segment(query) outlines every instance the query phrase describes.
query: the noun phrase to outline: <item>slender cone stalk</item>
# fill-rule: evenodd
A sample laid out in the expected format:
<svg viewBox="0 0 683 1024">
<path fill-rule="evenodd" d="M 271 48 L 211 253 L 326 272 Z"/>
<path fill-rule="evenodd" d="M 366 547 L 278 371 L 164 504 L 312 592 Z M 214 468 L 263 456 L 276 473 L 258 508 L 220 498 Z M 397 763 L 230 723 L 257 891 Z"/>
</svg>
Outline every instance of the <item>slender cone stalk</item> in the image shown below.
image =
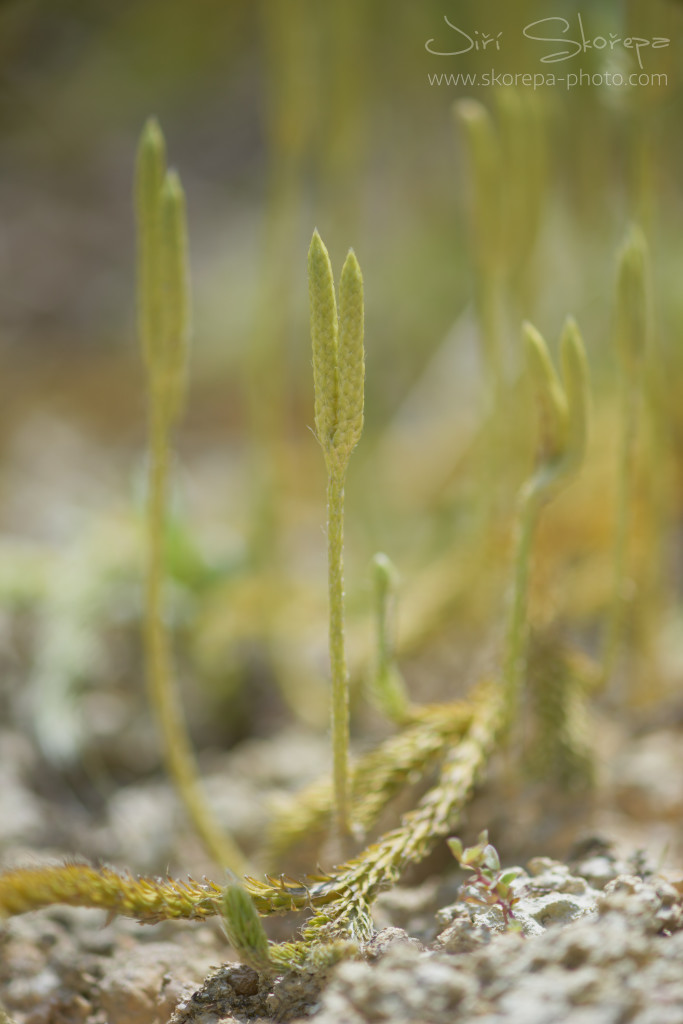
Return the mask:
<svg viewBox="0 0 683 1024">
<path fill-rule="evenodd" d="M 633 226 L 620 253 L 617 278 L 616 344 L 620 365 L 620 427 L 618 465 L 616 527 L 614 536 L 612 597 L 603 644 L 602 677 L 605 684 L 614 671 L 621 645 L 627 608 L 628 543 L 635 505 L 635 465 L 643 384 L 643 367 L 649 334 L 649 302 L 647 272 L 647 244 L 641 231 Z"/>
<path fill-rule="evenodd" d="M 481 487 L 482 515 L 487 520 L 498 511 L 504 467 L 501 454 L 505 446 L 506 393 L 502 346 L 504 262 L 501 197 L 504 191 L 504 172 L 499 138 L 493 119 L 484 105 L 477 100 L 465 99 L 455 102 L 454 111 L 464 133 L 473 184 L 472 195 L 472 223 L 475 254 L 475 308 L 479 327 L 480 349 L 485 378 L 488 427 L 482 464 L 486 469 L 486 479 Z"/>
<path fill-rule="evenodd" d="M 375 607 L 376 649 L 376 659 L 370 683 L 370 693 L 374 701 L 387 717 L 398 723 L 405 723 L 410 717 L 410 703 L 402 677 L 394 661 L 393 646 L 390 623 L 392 606 L 395 600 L 396 578 L 396 570 L 388 557 L 382 553 L 377 553 L 372 560 L 372 570 Z"/>
<path fill-rule="evenodd" d="M 528 637 L 528 596 L 532 546 L 540 508 L 538 499 L 529 488 L 525 488 L 520 497 L 515 546 L 512 595 L 505 646 L 505 657 L 503 669 L 504 685 L 504 705 L 506 721 L 510 723 L 516 718 L 526 667 L 526 653 Z"/>
<path fill-rule="evenodd" d="M 138 153 L 136 177 L 136 207 L 138 226 L 139 282 L 139 326 L 148 375 L 149 426 L 148 431 L 149 468 L 146 529 L 147 571 L 146 583 L 145 638 L 149 700 L 160 730 L 166 767 L 189 816 L 211 857 L 238 873 L 246 869 L 246 861 L 230 837 L 218 830 L 200 789 L 199 775 L 187 731 L 173 670 L 170 642 L 164 618 L 164 556 L 171 428 L 182 408 L 187 372 L 186 366 L 189 341 L 189 286 L 184 192 L 175 173 L 165 173 L 164 141 L 158 124 L 152 119 L 144 129 Z"/>
<path fill-rule="evenodd" d="M 164 618 L 164 544 L 166 520 L 169 456 L 167 422 L 163 403 L 152 397 L 149 428 L 149 462 L 147 524 L 147 564 L 145 630 L 147 677 L 150 703 L 157 720 L 162 739 L 164 759 L 168 773 L 189 816 L 208 853 L 220 865 L 243 874 L 249 865 L 229 835 L 216 827 L 210 810 L 201 793 L 198 769 L 189 738 L 173 672 L 170 644 Z"/>
<path fill-rule="evenodd" d="M 349 770 L 348 765 L 349 721 L 348 673 L 346 660 L 345 639 L 343 566 L 344 514 L 344 472 L 334 470 L 328 474 L 327 492 L 328 510 L 328 581 L 329 603 L 329 648 L 332 683 L 332 708 L 331 719 L 333 743 L 333 775 L 336 798 L 336 825 L 340 835 L 347 835 L 350 826 L 349 811 Z"/>
</svg>

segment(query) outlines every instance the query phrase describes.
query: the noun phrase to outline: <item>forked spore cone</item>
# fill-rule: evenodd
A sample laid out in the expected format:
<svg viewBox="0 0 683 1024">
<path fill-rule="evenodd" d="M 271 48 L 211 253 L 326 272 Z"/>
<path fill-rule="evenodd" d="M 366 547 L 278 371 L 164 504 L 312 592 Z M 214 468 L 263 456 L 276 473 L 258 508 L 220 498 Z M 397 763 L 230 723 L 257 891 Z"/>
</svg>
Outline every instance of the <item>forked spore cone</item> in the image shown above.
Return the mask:
<svg viewBox="0 0 683 1024">
<path fill-rule="evenodd" d="M 326 249 L 316 229 L 313 235 L 308 254 L 308 270 L 311 338 L 312 342 L 316 431 L 324 454 L 327 473 L 327 511 L 330 674 L 332 685 L 331 720 L 336 831 L 342 843 L 351 832 L 348 759 L 349 737 L 349 707 L 343 571 L 345 477 L 349 458 L 361 435 L 363 424 L 364 392 L 364 316 L 362 275 L 355 255 L 350 250 L 342 270 L 338 314 L 331 263 Z"/>
<path fill-rule="evenodd" d="M 574 476 L 583 462 L 587 441 L 588 397 L 588 370 L 582 338 L 574 319 L 567 318 L 560 338 L 560 355 L 562 367 L 562 384 L 554 370 L 544 339 L 531 324 L 525 323 L 523 329 L 529 371 L 537 397 L 539 420 L 536 468 L 520 490 L 514 539 L 513 574 L 503 659 L 503 673 L 506 709 L 505 716 L 508 731 L 516 725 L 527 671 L 529 581 L 538 519 L 543 508 Z"/>
<path fill-rule="evenodd" d="M 523 324 L 523 335 L 529 372 L 536 396 L 539 414 L 538 419 L 537 467 L 524 489 L 530 499 L 542 501 L 552 497 L 579 469 L 584 459 L 587 441 L 589 393 L 589 376 L 583 341 L 576 322 L 569 316 L 564 325 L 560 340 L 560 357 L 562 369 L 562 383 L 556 373 L 543 338 L 532 324 Z"/>
<path fill-rule="evenodd" d="M 339 309 L 336 300 L 333 275 L 329 255 L 317 229 L 313 235 L 308 254 L 308 269 L 311 331 L 313 360 L 316 431 L 327 461 L 344 466 L 361 436 L 363 424 L 364 390 L 364 307 L 362 274 L 354 251 L 350 250 L 343 265 L 339 290 Z"/>
</svg>

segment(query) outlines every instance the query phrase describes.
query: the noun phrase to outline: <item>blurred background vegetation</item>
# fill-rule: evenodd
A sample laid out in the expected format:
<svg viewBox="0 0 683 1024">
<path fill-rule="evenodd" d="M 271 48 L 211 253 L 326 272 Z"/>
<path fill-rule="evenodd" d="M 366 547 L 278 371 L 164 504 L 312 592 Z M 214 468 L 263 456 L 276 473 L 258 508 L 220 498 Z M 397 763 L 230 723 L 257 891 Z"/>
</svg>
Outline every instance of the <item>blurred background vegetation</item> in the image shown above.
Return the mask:
<svg viewBox="0 0 683 1024">
<path fill-rule="evenodd" d="M 111 3 L 4 0 L 0 6 L 0 339 L 3 401 L 0 405 L 0 598 L 2 602 L 0 711 L 38 735 L 47 759 L 69 763 L 95 747 L 114 774 L 153 770 L 158 761 L 146 737 L 138 626 L 145 417 L 143 376 L 136 337 L 132 173 L 137 137 L 148 115 L 158 116 L 187 193 L 194 298 L 192 376 L 187 418 L 178 433 L 173 522 L 168 547 L 172 608 L 190 722 L 197 743 L 227 744 L 244 735 L 278 728 L 285 713 L 327 727 L 324 466 L 314 436 L 305 266 L 310 235 L 317 225 L 338 272 L 348 246 L 356 248 L 366 284 L 366 433 L 349 469 L 347 575 L 352 669 L 359 680 L 372 662 L 370 558 L 385 549 L 402 574 L 397 641 L 415 699 L 458 692 L 495 661 L 509 562 L 509 534 L 516 491 L 533 461 L 532 420 L 521 372 L 520 321 L 527 316 L 554 342 L 567 313 L 576 316 L 585 337 L 594 384 L 594 434 L 587 471 L 543 526 L 532 617 L 568 623 L 584 650 L 593 654 L 609 597 L 616 461 L 618 371 L 613 342 L 615 253 L 632 219 L 644 227 L 652 253 L 654 300 L 652 395 L 639 457 L 644 513 L 634 536 L 633 573 L 648 608 L 630 632 L 628 670 L 646 678 L 635 695 L 679 685 L 680 652 L 670 639 L 680 625 L 681 412 L 674 380 L 681 380 L 683 306 L 681 5 L 673 0 L 577 2 L 546 0 L 406 3 L 296 0 L 121 0 Z M 469 97 L 484 103 L 494 120 L 504 158 L 489 210 L 503 234 L 499 287 L 504 407 L 492 414 L 475 306 L 481 229 L 463 125 L 454 117 L 454 101 Z M 634 49 L 594 47 L 560 66 L 539 61 L 553 47 L 524 38 L 523 27 L 542 18 L 566 17 L 569 38 L 579 38 L 579 13 L 588 37 L 669 37 L 669 48 L 643 48 L 644 71 L 667 76 L 650 85 L 520 89 L 430 83 L 430 75 L 445 73 L 630 72 L 638 69 Z M 444 16 L 470 36 L 502 33 L 500 49 L 441 58 L 424 47 L 448 50 L 454 40 Z M 500 422 L 493 455 L 483 427 L 494 414 Z"/>
</svg>

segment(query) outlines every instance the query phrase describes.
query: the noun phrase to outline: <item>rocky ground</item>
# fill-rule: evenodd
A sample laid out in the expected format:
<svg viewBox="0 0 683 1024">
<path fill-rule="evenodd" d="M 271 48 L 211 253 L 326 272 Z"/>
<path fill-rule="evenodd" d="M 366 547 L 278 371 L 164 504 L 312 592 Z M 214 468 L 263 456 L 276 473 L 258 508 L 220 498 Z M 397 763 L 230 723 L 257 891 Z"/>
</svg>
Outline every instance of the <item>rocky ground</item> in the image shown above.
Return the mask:
<svg viewBox="0 0 683 1024">
<path fill-rule="evenodd" d="M 602 780 L 604 797 L 592 803 L 549 801 L 546 795 L 502 808 L 496 779 L 474 803 L 463 827 L 466 836 L 488 823 L 505 865 L 522 862 L 521 851 L 554 852 L 566 843 L 565 862 L 540 855 L 524 860 L 525 871 L 516 883 L 513 929 L 507 928 L 500 909 L 463 902 L 459 887 L 465 877 L 448 855 L 435 858 L 426 876 L 383 895 L 376 906 L 377 935 L 363 955 L 320 974 L 268 978 L 234 962 L 218 924 L 166 923 L 144 927 L 122 919 L 105 922 L 102 912 L 56 907 L 9 920 L 0 927 L 0 997 L 14 1024 L 225 1024 L 236 1021 L 315 1019 L 320 1024 L 363 1024 L 374 1020 L 426 1024 L 456 1021 L 592 1024 L 675 1024 L 683 1021 L 683 861 L 680 844 L 683 809 L 683 737 L 679 728 L 661 728 L 634 739 L 612 760 L 611 777 Z M 77 805 L 55 808 L 53 799 L 29 784 L 36 769 L 29 743 L 5 733 L 1 751 L 0 826 L 4 831 L 3 865 L 32 862 L 46 854 L 76 852 L 148 872 L 166 855 L 173 866 L 179 857 L 195 876 L 201 872 L 201 858 L 164 783 L 136 783 L 119 792 L 96 829 Z M 256 790 L 272 799 L 316 772 L 325 747 L 311 740 L 309 760 L 294 757 L 304 740 L 294 731 L 277 739 L 251 741 L 208 772 L 208 792 L 230 792 L 223 814 L 235 814 L 241 841 L 254 843 L 264 826 L 266 801 L 255 799 Z M 291 935 L 296 925 L 279 918 L 271 935 L 279 940 Z"/>
<path fill-rule="evenodd" d="M 533 859 L 515 884 L 518 896 L 512 928 L 506 927 L 500 907 L 477 906 L 458 899 L 430 914 L 438 889 L 430 883 L 414 890 L 396 890 L 379 907 L 379 916 L 409 916 L 418 935 L 396 926 L 382 927 L 359 959 L 339 964 L 325 975 L 287 975 L 270 979 L 236 963 L 219 963 L 229 953 L 212 925 L 161 925 L 143 929 L 120 920 L 104 925 L 93 912 L 61 908 L 38 912 L 6 924 L 0 940 L 0 980 L 5 1004 L 17 1024 L 229 1024 L 236 1021 L 301 1020 L 313 1018 L 320 1024 L 362 1024 L 373 1021 L 437 1024 L 447 1021 L 595 1024 L 674 1024 L 683 1019 L 683 878 L 651 873 L 640 857 L 624 863 L 596 839 L 571 866 L 542 857 Z"/>
</svg>

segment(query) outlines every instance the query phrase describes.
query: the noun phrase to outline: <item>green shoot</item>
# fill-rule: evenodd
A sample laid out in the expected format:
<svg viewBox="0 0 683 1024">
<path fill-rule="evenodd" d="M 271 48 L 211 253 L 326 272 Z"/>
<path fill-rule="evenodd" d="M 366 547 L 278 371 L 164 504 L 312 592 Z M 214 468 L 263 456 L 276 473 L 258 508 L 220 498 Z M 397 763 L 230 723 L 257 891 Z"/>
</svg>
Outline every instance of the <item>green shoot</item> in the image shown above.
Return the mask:
<svg viewBox="0 0 683 1024">
<path fill-rule="evenodd" d="M 242 962 L 261 972 L 272 969 L 269 951 L 269 945 L 267 937 L 251 897 L 241 885 L 236 882 L 225 887 L 221 908 L 221 921 L 229 942 Z"/>
<path fill-rule="evenodd" d="M 520 899 L 520 886 L 513 888 L 515 881 L 524 873 L 522 868 L 516 866 L 502 871 L 498 853 L 488 840 L 488 830 L 480 832 L 479 840 L 476 846 L 463 849 L 463 843 L 457 838 L 452 838 L 447 841 L 450 850 L 462 870 L 471 872 L 472 876 L 461 886 L 460 897 L 466 902 L 486 907 L 499 906 L 502 912 L 506 927 L 514 922 L 514 906 Z"/>
</svg>

